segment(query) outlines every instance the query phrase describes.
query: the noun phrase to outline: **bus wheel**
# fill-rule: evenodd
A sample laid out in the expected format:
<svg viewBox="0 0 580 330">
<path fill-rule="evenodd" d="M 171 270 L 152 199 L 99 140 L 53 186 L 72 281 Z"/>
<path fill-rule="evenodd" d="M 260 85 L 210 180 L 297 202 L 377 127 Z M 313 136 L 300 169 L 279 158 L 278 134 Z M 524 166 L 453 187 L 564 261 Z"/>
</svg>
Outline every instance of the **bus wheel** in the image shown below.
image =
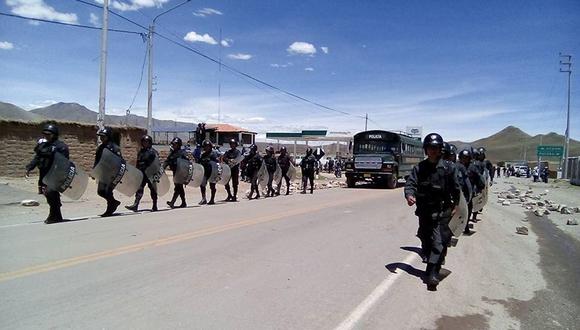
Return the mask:
<svg viewBox="0 0 580 330">
<path fill-rule="evenodd" d="M 392 175 L 387 178 L 387 182 L 386 184 L 388 189 L 395 189 L 397 186 L 397 175 Z"/>
<path fill-rule="evenodd" d="M 354 188 L 355 186 L 356 181 L 351 177 L 347 177 L 346 179 L 347 187 L 350 188 Z"/>
</svg>

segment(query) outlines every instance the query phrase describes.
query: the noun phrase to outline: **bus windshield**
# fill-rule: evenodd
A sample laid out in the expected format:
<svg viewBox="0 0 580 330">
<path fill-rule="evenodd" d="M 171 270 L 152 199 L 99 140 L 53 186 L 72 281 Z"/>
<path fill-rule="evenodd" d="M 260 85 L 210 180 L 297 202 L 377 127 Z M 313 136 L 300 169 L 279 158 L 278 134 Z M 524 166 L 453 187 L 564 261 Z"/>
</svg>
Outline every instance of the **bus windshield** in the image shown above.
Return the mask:
<svg viewBox="0 0 580 330">
<path fill-rule="evenodd" d="M 398 147 L 394 143 L 385 141 L 377 140 L 362 140 L 355 143 L 354 148 L 354 154 L 375 153 L 392 153 L 397 151 Z"/>
</svg>

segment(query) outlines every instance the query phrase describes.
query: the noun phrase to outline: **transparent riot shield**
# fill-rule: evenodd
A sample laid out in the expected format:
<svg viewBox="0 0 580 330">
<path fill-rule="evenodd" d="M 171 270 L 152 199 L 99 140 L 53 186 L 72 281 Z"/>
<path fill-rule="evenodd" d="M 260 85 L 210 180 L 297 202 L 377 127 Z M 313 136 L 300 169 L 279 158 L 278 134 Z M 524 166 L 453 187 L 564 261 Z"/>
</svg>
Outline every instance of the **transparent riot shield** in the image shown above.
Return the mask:
<svg viewBox="0 0 580 330">
<path fill-rule="evenodd" d="M 288 170 L 287 175 L 291 182 L 296 176 L 296 167 L 292 164 L 290 164 L 290 166 Z"/>
<path fill-rule="evenodd" d="M 455 214 L 452 218 L 449 223 L 449 227 L 451 231 L 454 236 L 458 237 L 462 234 L 465 229 L 466 224 L 468 219 L 468 207 L 467 202 L 464 196 L 463 191 L 460 195 L 460 199 L 457 210 Z"/>
<path fill-rule="evenodd" d="M 157 156 L 153 163 L 145 170 L 145 174 L 149 180 L 152 184 L 158 196 L 163 196 L 169 191 L 170 187 L 170 182 L 164 170 L 161 165 L 160 161 Z"/>
<path fill-rule="evenodd" d="M 263 190 L 267 189 L 268 179 L 269 179 L 268 172 L 266 167 L 265 162 L 262 162 L 260 169 L 258 171 L 257 178 L 258 184 L 262 190 Z"/>
<path fill-rule="evenodd" d="M 276 169 L 273 175 L 273 182 L 277 183 L 281 182 L 282 178 L 282 170 L 278 163 L 276 165 Z"/>
<path fill-rule="evenodd" d="M 221 163 L 220 166 L 221 166 L 221 170 L 220 179 L 218 183 L 224 185 L 225 185 L 230 181 L 231 175 L 231 169 L 227 164 L 223 163 Z"/>
<path fill-rule="evenodd" d="M 240 153 L 239 156 L 233 159 L 231 159 L 228 161 L 228 165 L 231 167 L 233 167 L 239 164 L 240 164 L 244 157 L 245 156 Z"/>
<path fill-rule="evenodd" d="M 489 173 L 487 169 L 486 169 L 484 174 L 485 178 L 485 186 L 483 192 L 483 205 L 482 207 L 486 205 L 488 200 L 490 184 L 491 179 Z"/>
<path fill-rule="evenodd" d="M 194 171 L 193 164 L 188 159 L 178 158 L 176 162 L 177 162 L 176 170 L 173 177 L 174 184 L 183 184 L 188 185 L 191 180 L 193 176 Z"/>
<path fill-rule="evenodd" d="M 214 161 L 210 161 L 211 171 L 210 175 L 208 179 L 208 182 L 212 183 L 216 183 L 220 181 L 220 168 L 218 163 Z"/>
<path fill-rule="evenodd" d="M 48 173 L 43 177 L 43 183 L 46 184 L 49 189 L 59 192 L 71 199 L 78 200 L 83 195 L 86 190 L 88 182 L 88 175 L 63 155 L 55 151 L 52 165 Z"/>
<path fill-rule="evenodd" d="M 143 173 L 135 167 L 128 164 L 119 156 L 107 149 L 104 149 L 99 163 L 93 168 L 92 175 L 98 182 L 113 186 L 114 189 L 127 196 L 133 196 L 140 186 L 143 179 Z"/>
<path fill-rule="evenodd" d="M 200 187 L 203 181 L 205 176 L 205 172 L 204 168 L 201 164 L 197 163 L 193 163 L 192 165 L 193 169 L 193 175 L 191 180 L 188 185 L 196 188 Z"/>
<path fill-rule="evenodd" d="M 480 212 L 486 204 L 488 199 L 489 187 L 489 176 L 487 171 L 488 170 L 484 171 L 485 187 L 479 193 L 474 196 L 472 200 L 473 206 L 473 212 Z"/>
</svg>

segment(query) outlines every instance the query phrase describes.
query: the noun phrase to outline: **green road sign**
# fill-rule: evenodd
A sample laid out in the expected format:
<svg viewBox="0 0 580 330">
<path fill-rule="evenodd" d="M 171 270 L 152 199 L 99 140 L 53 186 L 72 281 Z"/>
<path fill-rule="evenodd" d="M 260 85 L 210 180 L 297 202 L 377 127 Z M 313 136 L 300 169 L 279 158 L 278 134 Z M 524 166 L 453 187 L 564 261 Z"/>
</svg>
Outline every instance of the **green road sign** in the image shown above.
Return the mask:
<svg viewBox="0 0 580 330">
<path fill-rule="evenodd" d="M 538 145 L 537 150 L 537 156 L 550 157 L 562 157 L 563 153 L 563 146 Z"/>
</svg>

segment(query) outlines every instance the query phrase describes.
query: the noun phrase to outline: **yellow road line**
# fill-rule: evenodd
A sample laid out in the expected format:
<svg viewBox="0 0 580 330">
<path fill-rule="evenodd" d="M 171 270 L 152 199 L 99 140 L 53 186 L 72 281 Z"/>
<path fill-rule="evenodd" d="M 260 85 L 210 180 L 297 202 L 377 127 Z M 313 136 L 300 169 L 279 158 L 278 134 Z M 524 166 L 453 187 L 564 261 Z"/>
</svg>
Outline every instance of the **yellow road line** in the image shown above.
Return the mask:
<svg viewBox="0 0 580 330">
<path fill-rule="evenodd" d="M 149 248 L 167 245 L 206 236 L 241 228 L 308 213 L 322 210 L 328 208 L 347 205 L 365 200 L 385 197 L 381 195 L 371 195 L 363 194 L 363 196 L 345 201 L 336 201 L 296 210 L 290 210 L 280 213 L 239 221 L 234 223 L 216 226 L 181 234 L 170 236 L 163 238 L 121 247 L 91 254 L 60 260 L 55 261 L 10 272 L 0 273 L 0 282 L 11 280 L 32 275 L 51 271 L 74 266 L 80 264 L 139 251 Z"/>
</svg>

